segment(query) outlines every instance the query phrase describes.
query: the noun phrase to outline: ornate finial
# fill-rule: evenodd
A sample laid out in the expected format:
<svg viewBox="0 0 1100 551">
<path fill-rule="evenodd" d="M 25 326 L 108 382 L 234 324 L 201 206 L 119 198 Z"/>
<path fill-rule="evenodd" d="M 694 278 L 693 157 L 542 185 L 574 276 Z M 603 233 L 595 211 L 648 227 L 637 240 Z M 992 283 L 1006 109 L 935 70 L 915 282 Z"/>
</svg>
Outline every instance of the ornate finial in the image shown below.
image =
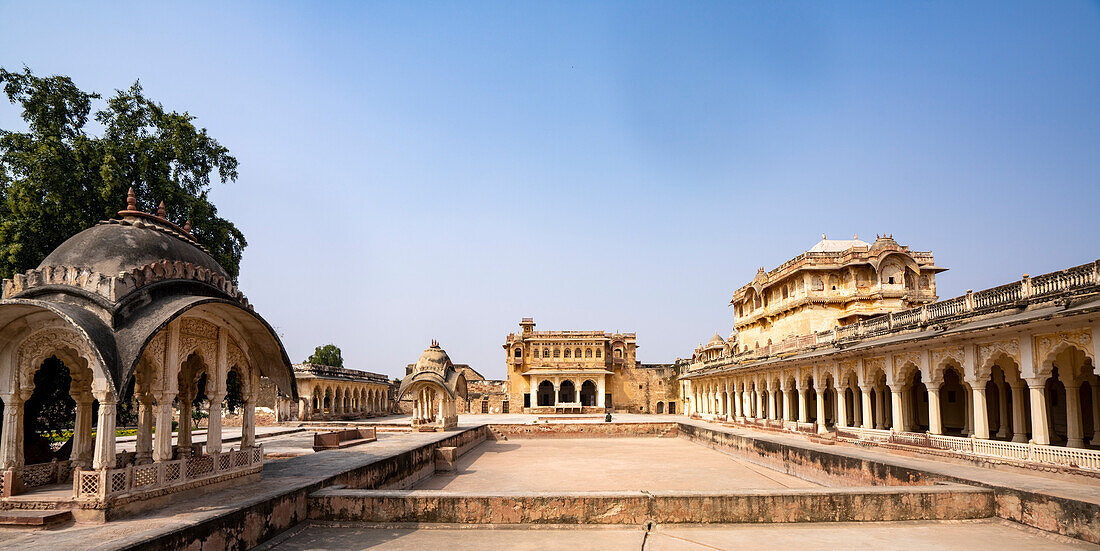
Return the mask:
<svg viewBox="0 0 1100 551">
<path fill-rule="evenodd" d="M 157 212 L 157 216 L 161 218 L 166 218 L 166 213 L 165 204 L 163 200 L 159 203 L 159 204 Z"/>
<path fill-rule="evenodd" d="M 135 211 L 137 210 L 137 202 L 136 197 L 134 191 L 132 187 L 130 187 L 128 192 L 127 199 L 126 210 Z"/>
<path fill-rule="evenodd" d="M 183 227 L 184 232 L 190 234 L 192 229 L 192 225 L 190 220 L 186 220 L 185 224 Z"/>
<path fill-rule="evenodd" d="M 853 236 L 853 240 L 858 240 L 858 234 L 854 234 Z"/>
<path fill-rule="evenodd" d="M 826 234 L 824 233 L 821 234 L 821 239 L 824 240 L 826 240 Z"/>
</svg>

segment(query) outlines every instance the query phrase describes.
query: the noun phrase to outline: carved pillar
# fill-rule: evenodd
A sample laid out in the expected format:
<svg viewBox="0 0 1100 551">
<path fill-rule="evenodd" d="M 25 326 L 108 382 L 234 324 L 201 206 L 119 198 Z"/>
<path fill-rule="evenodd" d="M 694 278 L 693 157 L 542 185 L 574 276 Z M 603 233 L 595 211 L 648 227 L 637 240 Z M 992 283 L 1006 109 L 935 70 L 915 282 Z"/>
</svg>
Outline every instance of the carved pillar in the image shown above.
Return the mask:
<svg viewBox="0 0 1100 551">
<path fill-rule="evenodd" d="M 788 388 L 780 388 L 782 403 L 782 418 L 785 422 L 791 420 L 791 414 L 790 399 L 789 395 L 790 389 Z"/>
<path fill-rule="evenodd" d="M 940 409 L 940 385 L 930 381 L 926 384 L 928 397 L 929 419 L 929 431 L 931 434 L 942 435 L 942 419 Z"/>
<path fill-rule="evenodd" d="M 862 419 L 862 427 L 866 429 L 874 428 L 873 426 L 872 405 L 872 396 L 871 394 L 873 387 L 867 386 L 861 386 L 862 408 L 863 412 Z"/>
<path fill-rule="evenodd" d="M 1046 445 L 1050 445 L 1049 416 L 1045 391 L 1045 378 L 1028 378 L 1027 383 L 1029 388 L 1032 424 L 1032 441 L 1037 444 Z"/>
<path fill-rule="evenodd" d="M 23 418 L 24 400 L 18 391 L 1 396 L 4 403 L 3 430 L 0 439 L 0 469 L 11 469 L 23 466 L 22 449 L 19 437 L 23 432 Z"/>
<path fill-rule="evenodd" d="M 985 386 L 978 381 L 974 381 L 971 385 L 972 391 L 972 410 L 971 414 L 973 421 L 973 437 L 984 439 L 989 439 L 988 412 L 986 390 Z"/>
<path fill-rule="evenodd" d="M 146 464 L 152 462 L 153 448 L 153 397 L 147 393 L 142 393 L 137 396 L 139 410 L 138 411 L 138 422 L 135 451 L 135 464 Z"/>
<path fill-rule="evenodd" d="M 70 456 L 74 468 L 88 469 L 91 465 L 92 436 L 93 416 L 93 397 L 90 391 L 85 391 L 73 396 L 76 404 L 72 452 Z"/>
<path fill-rule="evenodd" d="M 1084 442 L 1080 401 L 1080 387 L 1072 383 L 1065 385 L 1066 399 L 1067 427 L 1067 447 L 1084 447 Z"/>
<path fill-rule="evenodd" d="M 1023 382 L 1021 382 L 1010 385 L 1012 393 L 1012 419 L 1013 442 L 1025 443 L 1029 440 L 1026 433 L 1025 408 L 1025 402 L 1028 398 L 1026 393 L 1027 387 Z"/>
<path fill-rule="evenodd" d="M 158 393 L 155 397 L 157 402 L 154 408 L 156 428 L 153 441 L 153 461 L 168 461 L 173 459 L 172 446 L 172 407 L 173 395 L 166 393 Z"/>
<path fill-rule="evenodd" d="M 904 404 L 903 395 L 904 387 L 901 385 L 890 387 L 892 402 L 892 417 L 894 421 L 894 429 L 898 431 L 909 431 L 911 428 L 908 423 L 908 419 L 903 410 Z"/>
<path fill-rule="evenodd" d="M 116 404 L 115 397 L 110 391 L 96 391 L 95 396 L 99 403 L 97 430 L 92 468 L 98 470 L 115 468 L 115 445 L 116 441 L 115 426 L 115 408 Z"/>
<path fill-rule="evenodd" d="M 244 401 L 242 417 L 242 428 L 241 447 L 244 448 L 255 446 L 255 407 L 254 398 L 250 390 Z"/>
<path fill-rule="evenodd" d="M 1094 446 L 1100 446 L 1100 377 L 1095 377 L 1090 384 L 1092 400 L 1092 425 L 1094 433 L 1090 444 Z M 1095 345 L 1100 347 L 1100 344 Z"/>
<path fill-rule="evenodd" d="M 875 409 L 875 428 L 880 429 L 885 429 L 886 427 L 885 417 L 886 413 L 886 406 L 887 408 L 885 393 L 882 389 L 876 389 L 876 396 L 877 406 Z"/>
<path fill-rule="evenodd" d="M 999 424 L 996 436 L 1002 439 L 1008 438 L 1009 434 L 1008 394 L 1008 390 L 1007 383 L 995 383 L 998 394 Z"/>
<path fill-rule="evenodd" d="M 975 406 L 972 398 L 973 390 L 973 384 L 969 392 L 967 392 L 964 384 L 964 421 L 965 425 L 963 431 L 963 436 L 969 436 L 974 434 L 975 421 L 974 416 Z"/>
<path fill-rule="evenodd" d="M 180 389 L 179 398 L 179 415 L 178 422 L 177 443 L 178 455 L 185 457 L 190 456 L 191 452 L 192 436 L 192 403 L 193 397 L 190 392 L 190 388 Z M 190 387 L 190 383 L 186 386 Z"/>
<path fill-rule="evenodd" d="M 846 390 L 842 388 L 836 389 L 837 403 L 837 408 L 836 425 L 839 427 L 848 427 L 847 402 Z"/>
<path fill-rule="evenodd" d="M 206 444 L 207 453 L 220 453 L 222 450 L 222 403 L 225 397 L 223 394 L 216 394 L 209 397 L 209 413 Z"/>
<path fill-rule="evenodd" d="M 799 395 L 798 406 L 798 421 L 804 423 L 808 422 L 808 415 L 807 400 L 808 393 L 807 389 L 802 388 L 798 388 Z"/>
<path fill-rule="evenodd" d="M 826 389 L 823 387 L 815 387 L 817 418 L 818 430 L 817 428 L 818 433 L 823 433 L 827 432 L 826 426 L 825 409 L 825 402 L 824 398 Z"/>
</svg>

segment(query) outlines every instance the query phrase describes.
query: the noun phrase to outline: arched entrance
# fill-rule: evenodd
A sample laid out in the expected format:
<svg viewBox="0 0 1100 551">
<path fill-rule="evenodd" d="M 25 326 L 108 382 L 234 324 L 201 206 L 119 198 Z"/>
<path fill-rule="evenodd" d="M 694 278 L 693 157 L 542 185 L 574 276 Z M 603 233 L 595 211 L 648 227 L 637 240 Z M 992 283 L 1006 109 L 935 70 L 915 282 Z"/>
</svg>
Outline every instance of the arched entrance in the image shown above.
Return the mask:
<svg viewBox="0 0 1100 551">
<path fill-rule="evenodd" d="M 594 382 L 590 380 L 586 380 L 581 387 L 580 397 L 582 406 L 597 406 L 597 388 Z"/>
<path fill-rule="evenodd" d="M 537 393 L 537 406 L 553 406 L 555 403 L 555 396 L 553 384 L 549 380 L 545 380 L 539 383 Z"/>
<path fill-rule="evenodd" d="M 576 403 L 577 401 L 575 384 L 570 380 L 566 380 L 561 382 L 558 395 L 558 403 Z"/>
</svg>

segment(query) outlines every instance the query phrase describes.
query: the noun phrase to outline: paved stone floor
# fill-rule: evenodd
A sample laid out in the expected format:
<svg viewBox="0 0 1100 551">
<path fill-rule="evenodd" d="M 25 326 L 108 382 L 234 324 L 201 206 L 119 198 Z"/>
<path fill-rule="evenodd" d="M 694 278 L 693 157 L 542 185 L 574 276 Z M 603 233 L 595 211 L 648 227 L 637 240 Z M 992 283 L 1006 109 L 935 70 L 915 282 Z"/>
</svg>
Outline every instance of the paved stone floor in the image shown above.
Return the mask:
<svg viewBox="0 0 1100 551">
<path fill-rule="evenodd" d="M 999 520 L 933 522 L 830 523 L 755 525 L 660 526 L 647 535 L 641 528 L 561 527 L 482 527 L 380 528 L 350 525 L 311 525 L 300 528 L 259 548 L 273 551 L 354 550 L 406 551 L 444 548 L 448 551 L 481 551 L 488 549 L 547 551 L 609 550 L 678 551 L 753 549 L 844 550 L 850 549 L 933 550 L 964 549 L 968 551 L 1060 550 L 1095 549 L 1092 545 L 1015 526 Z"/>
<path fill-rule="evenodd" d="M 681 438 L 618 437 L 614 438 L 594 438 L 512 439 L 505 441 L 486 441 L 460 457 L 455 474 L 438 474 L 419 483 L 415 489 L 461 491 L 538 491 L 543 492 L 641 490 L 727 490 L 816 487 L 813 483 L 776 471 L 754 465 Z"/>
</svg>

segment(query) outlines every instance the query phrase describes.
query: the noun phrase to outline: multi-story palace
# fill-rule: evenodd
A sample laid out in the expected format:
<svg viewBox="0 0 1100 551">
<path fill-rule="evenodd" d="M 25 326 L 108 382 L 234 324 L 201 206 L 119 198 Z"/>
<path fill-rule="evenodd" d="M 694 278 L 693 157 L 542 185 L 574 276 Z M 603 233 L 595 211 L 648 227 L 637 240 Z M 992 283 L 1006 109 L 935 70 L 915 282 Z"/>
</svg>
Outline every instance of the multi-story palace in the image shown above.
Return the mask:
<svg viewBox="0 0 1100 551">
<path fill-rule="evenodd" d="M 936 302 L 934 274 L 944 269 L 935 266 L 930 253 L 914 253 L 885 237 L 872 243 L 825 241 L 770 273 L 759 272 L 754 282 L 738 290 L 733 299 L 736 331 L 727 342 L 717 335 L 696 349 L 682 381 L 687 413 L 799 430 L 827 431 L 836 428 L 838 437 L 919 441 L 923 445 L 955 450 L 965 438 L 1075 447 L 1100 446 L 1100 375 L 1095 366 L 1096 343 L 1100 340 L 1100 261 L 1033 277 L 1025 274 L 1020 281 Z M 1039 453 L 1000 442 L 997 454 Z M 1057 454 L 1044 446 L 1042 453 Z"/>
<path fill-rule="evenodd" d="M 674 374 L 664 365 L 638 364 L 636 360 L 636 335 L 632 333 L 611 333 L 599 331 L 534 331 L 535 323 L 531 318 L 523 318 L 520 324 L 522 332 L 509 334 L 504 345 L 506 355 L 509 401 L 513 404 L 523 404 L 523 412 L 544 413 L 567 411 L 594 412 L 607 410 L 635 412 L 675 413 L 678 390 Z"/>
<path fill-rule="evenodd" d="M 931 252 L 917 252 L 899 244 L 890 236 L 879 236 L 872 245 L 855 237 L 851 240 L 834 240 L 822 235 L 822 240 L 808 250 L 769 272 L 759 269 L 753 280 L 736 291 L 731 301 L 735 314 L 736 343 L 729 343 L 733 353 L 767 353 L 804 346 L 806 338 L 816 332 L 850 324 L 874 315 L 908 308 L 936 301 L 935 274 L 945 270 L 935 266 Z"/>
</svg>

